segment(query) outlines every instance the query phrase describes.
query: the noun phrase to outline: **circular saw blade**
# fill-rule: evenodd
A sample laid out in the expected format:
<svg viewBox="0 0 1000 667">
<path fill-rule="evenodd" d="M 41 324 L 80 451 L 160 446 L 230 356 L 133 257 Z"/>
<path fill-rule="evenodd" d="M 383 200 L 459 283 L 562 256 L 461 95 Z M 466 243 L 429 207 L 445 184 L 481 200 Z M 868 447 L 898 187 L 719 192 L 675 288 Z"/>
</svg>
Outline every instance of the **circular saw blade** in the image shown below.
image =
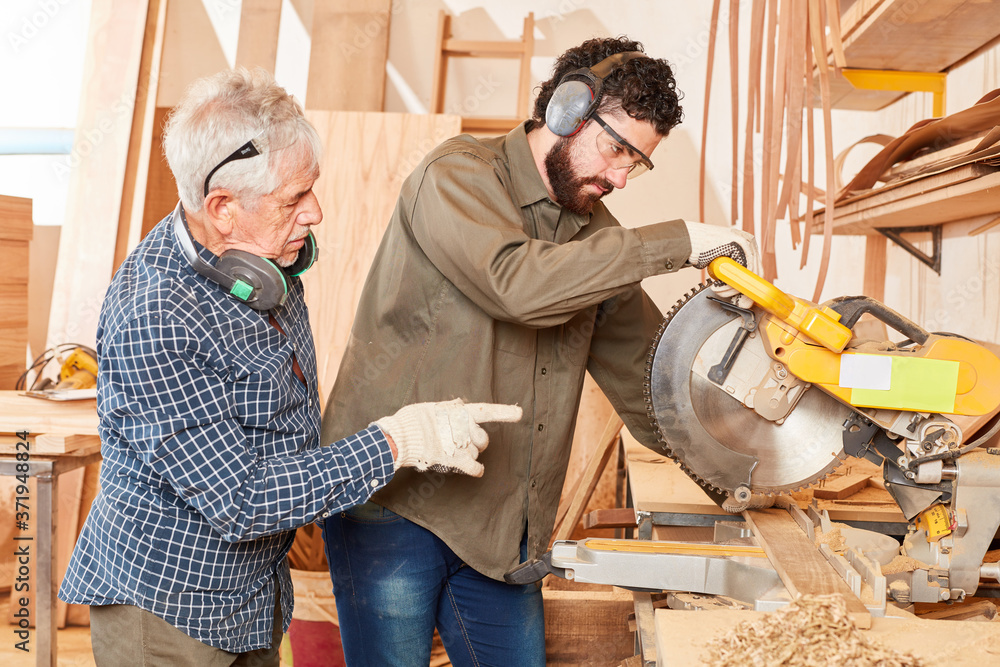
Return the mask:
<svg viewBox="0 0 1000 667">
<path fill-rule="evenodd" d="M 700 354 L 711 356 L 717 364 L 726 348 L 719 349 L 720 338 L 727 344 L 733 335 L 719 330 L 727 326 L 734 333 L 739 325 L 737 316 L 708 298 L 715 294 L 702 284 L 678 302 L 667 315 L 651 347 L 647 361 L 645 389 L 648 412 L 657 435 L 668 452 L 692 478 L 708 488 L 731 495 L 741 486 L 755 493 L 774 494 L 803 488 L 829 475 L 844 457 L 842 424 L 853 410 L 818 389 L 808 389 L 782 424 L 767 420 L 712 382 L 691 370 Z"/>
</svg>

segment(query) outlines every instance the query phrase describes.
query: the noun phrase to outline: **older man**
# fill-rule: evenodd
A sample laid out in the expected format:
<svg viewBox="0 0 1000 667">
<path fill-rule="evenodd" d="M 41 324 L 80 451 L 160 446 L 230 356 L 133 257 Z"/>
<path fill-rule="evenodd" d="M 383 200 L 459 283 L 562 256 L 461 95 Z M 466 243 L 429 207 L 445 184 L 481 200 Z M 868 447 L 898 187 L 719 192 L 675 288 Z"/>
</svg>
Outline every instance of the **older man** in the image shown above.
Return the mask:
<svg viewBox="0 0 1000 667">
<path fill-rule="evenodd" d="M 171 116 L 164 139 L 166 156 L 178 184 L 180 203 L 131 253 L 115 276 L 104 300 L 98 334 L 98 406 L 103 458 L 101 486 L 75 550 L 59 596 L 67 602 L 91 605 L 92 644 L 99 665 L 277 665 L 279 640 L 292 614 L 292 589 L 285 559 L 295 528 L 366 500 L 403 466 L 483 474 L 477 456 L 488 440 L 478 421 L 518 419 L 521 410 L 510 406 L 465 406 L 460 400 L 408 406 L 329 446 L 320 448 L 319 397 L 314 347 L 299 276 L 317 255 L 310 228 L 323 218 L 313 187 L 319 173 L 320 141 L 298 104 L 263 71 L 235 70 L 197 82 Z"/>
</svg>

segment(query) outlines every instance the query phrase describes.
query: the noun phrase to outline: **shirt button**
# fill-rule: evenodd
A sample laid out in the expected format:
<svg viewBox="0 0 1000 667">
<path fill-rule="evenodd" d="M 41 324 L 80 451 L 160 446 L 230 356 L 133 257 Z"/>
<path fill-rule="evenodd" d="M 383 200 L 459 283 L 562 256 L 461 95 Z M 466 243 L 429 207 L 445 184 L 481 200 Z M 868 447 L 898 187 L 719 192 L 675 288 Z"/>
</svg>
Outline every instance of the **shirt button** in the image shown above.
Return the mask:
<svg viewBox="0 0 1000 667">
<path fill-rule="evenodd" d="M 531 480 L 530 485 L 532 489 L 536 488 L 536 480 Z"/>
<path fill-rule="evenodd" d="M 540 371 L 541 375 L 543 375 L 543 376 L 547 374 L 547 368 L 545 368 L 543 367 Z"/>
<path fill-rule="evenodd" d="M 672 261 L 668 260 L 665 263 L 665 267 L 669 272 L 669 270 L 673 270 L 673 265 Z"/>
<path fill-rule="evenodd" d="M 544 430 L 544 424 L 540 424 L 542 423 L 538 424 L 537 430 L 540 432 Z"/>
<path fill-rule="evenodd" d="M 324 518 L 328 518 L 329 517 L 331 513 L 330 512 L 326 512 L 322 514 L 323 519 Z"/>
<path fill-rule="evenodd" d="M 380 482 L 376 479 L 373 479 L 371 482 L 371 486 L 374 488 L 378 487 L 379 483 Z"/>
</svg>

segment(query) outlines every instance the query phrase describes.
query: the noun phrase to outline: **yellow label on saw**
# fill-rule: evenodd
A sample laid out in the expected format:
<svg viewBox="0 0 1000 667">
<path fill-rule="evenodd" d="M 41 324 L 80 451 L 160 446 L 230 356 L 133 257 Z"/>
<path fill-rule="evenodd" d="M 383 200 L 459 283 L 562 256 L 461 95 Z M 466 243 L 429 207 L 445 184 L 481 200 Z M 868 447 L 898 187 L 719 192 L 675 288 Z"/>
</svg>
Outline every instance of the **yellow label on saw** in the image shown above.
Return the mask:
<svg viewBox="0 0 1000 667">
<path fill-rule="evenodd" d="M 955 361 L 882 355 L 870 355 L 890 360 L 889 389 L 877 389 L 856 387 L 851 390 L 850 403 L 857 406 L 925 412 L 954 413 L 959 371 L 959 362 Z"/>
<path fill-rule="evenodd" d="M 926 531 L 928 542 L 935 542 L 951 533 L 951 519 L 950 514 L 946 508 L 942 505 L 937 505 L 920 514 L 917 521 L 918 526 Z"/>
</svg>

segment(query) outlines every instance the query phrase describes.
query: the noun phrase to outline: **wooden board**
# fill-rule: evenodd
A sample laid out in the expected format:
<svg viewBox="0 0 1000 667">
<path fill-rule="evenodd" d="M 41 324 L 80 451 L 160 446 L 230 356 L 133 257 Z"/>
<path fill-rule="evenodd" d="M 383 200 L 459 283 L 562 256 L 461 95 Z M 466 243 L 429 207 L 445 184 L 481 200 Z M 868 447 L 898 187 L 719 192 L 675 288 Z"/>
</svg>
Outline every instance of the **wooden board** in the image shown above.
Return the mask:
<svg viewBox="0 0 1000 667">
<path fill-rule="evenodd" d="M 25 431 L 34 434 L 54 432 L 84 435 L 98 435 L 98 419 L 95 400 L 70 401 L 58 402 L 23 396 L 13 391 L 0 391 L 0 433 L 14 433 Z"/>
<path fill-rule="evenodd" d="M 317 350 L 320 389 L 324 396 L 332 388 L 347 341 L 368 269 L 394 208 L 401 183 L 428 151 L 445 139 L 460 133 L 460 117 L 452 115 L 307 111 L 307 116 L 317 129 L 324 146 L 328 147 L 315 189 L 324 213 L 324 221 L 313 230 L 321 253 L 318 264 L 303 276 Z"/>
<path fill-rule="evenodd" d="M 32 228 L 32 200 L 28 198 L 0 195 L 0 238 L 4 241 L 31 241 L 33 235 Z"/>
<path fill-rule="evenodd" d="M 834 234 L 871 234 L 876 227 L 905 227 L 921 225 L 933 225 L 1000 213 L 1000 169 L 977 165 L 969 165 L 882 191 L 867 197 L 847 202 L 834 209 Z M 819 226 L 814 224 L 813 233 L 819 233 Z"/>
<path fill-rule="evenodd" d="M 74 546 L 82 530 L 90 509 L 100 489 L 100 462 L 88 465 L 84 469 L 83 482 L 80 494 L 79 516 L 73 541 Z M 66 622 L 67 626 L 76 625 L 90 626 L 90 609 L 89 605 L 72 604 L 68 606 Z M 77 455 L 88 450 L 87 449 L 76 450 Z"/>
<path fill-rule="evenodd" d="M 28 441 L 31 455 L 39 455 L 43 456 L 64 454 L 74 452 L 78 454 L 100 450 L 100 437 L 95 435 L 57 434 L 40 434 L 36 436 L 29 436 Z M 0 433 L 0 454 L 14 454 L 24 449 L 18 449 L 17 444 L 24 441 L 15 435 L 5 434 Z"/>
<path fill-rule="evenodd" d="M 616 413 L 612 415 L 598 439 L 598 445 L 593 453 L 586 469 L 579 478 L 576 492 L 572 494 L 570 502 L 566 507 L 565 513 L 557 519 L 552 541 L 568 540 L 581 520 L 587 505 L 608 463 L 616 449 L 619 438 L 619 434 L 624 425 L 620 417 Z"/>
<path fill-rule="evenodd" d="M 28 300 L 29 244 L 33 234 L 32 201 L 25 198 L 0 196 L 0 263 L 5 269 L 0 276 L 0 310 L 4 314 L 0 319 L 0 389 L 14 389 L 17 381 L 27 366 L 26 359 L 28 336 L 29 298 Z"/>
<path fill-rule="evenodd" d="M 821 481 L 819 485 L 811 490 L 815 498 L 839 500 L 849 497 L 868 486 L 871 475 L 859 473 L 853 473 L 832 477 Z"/>
<path fill-rule="evenodd" d="M 293 619 L 308 621 L 320 621 L 329 622 L 339 626 L 339 620 L 335 601 L 332 591 L 332 586 L 328 570 L 314 571 L 291 569 L 290 573 L 294 590 L 295 604 L 293 611 Z"/>
<path fill-rule="evenodd" d="M 261 67 L 274 75 L 277 51 L 282 0 L 242 0 L 240 24 L 235 65 L 250 68 Z"/>
<path fill-rule="evenodd" d="M 590 374 L 586 373 L 584 382 L 573 441 L 560 500 L 557 517 L 562 517 L 572 500 L 577 485 L 598 446 L 599 437 L 608 421 L 615 413 L 611 404 Z M 615 507 L 620 504 L 618 496 L 618 475 L 619 459 L 617 449 L 612 454 L 585 508 L 595 510 Z M 614 537 L 614 531 L 599 533 L 588 531 L 587 536 L 601 536 Z M 465 127 L 466 117 L 463 121 L 463 132 Z"/>
<path fill-rule="evenodd" d="M 173 107 L 179 103 L 186 88 L 194 81 L 202 77 L 212 75 L 230 67 L 208 13 L 207 4 L 200 0 L 169 0 L 162 62 L 159 74 L 156 107 Z M 235 3 L 215 4 L 219 11 L 234 12 L 239 5 Z"/>
<path fill-rule="evenodd" d="M 871 626 L 871 615 L 858 597 L 854 595 L 844 580 L 817 549 L 812 538 L 804 533 L 786 509 L 773 508 L 769 509 L 744 511 L 743 515 L 789 593 L 795 598 L 799 595 L 842 595 L 846 601 L 848 615 L 857 627 L 863 629 Z"/>
<path fill-rule="evenodd" d="M 358 111 L 381 111 L 384 106 L 391 0 L 315 0 L 312 17 L 312 42 L 305 104 L 308 109 Z"/>
<path fill-rule="evenodd" d="M 686 475 L 677 464 L 667 457 L 661 456 L 639 444 L 627 430 L 623 430 L 629 481 L 634 507 L 638 510 L 687 514 L 719 515 L 720 519 L 731 516 L 712 501 L 699 485 Z M 842 501 L 818 499 L 819 510 L 828 510 L 832 521 L 862 521 L 896 523 L 904 523 L 905 519 L 890 495 L 882 489 L 869 487 Z M 795 498 L 801 508 L 807 506 L 812 499 L 811 491 L 795 494 Z M 859 463 L 856 459 L 851 459 L 851 464 Z"/>
<path fill-rule="evenodd" d="M 82 94 L 73 151 L 57 171 L 69 181 L 65 222 L 62 228 L 49 325 L 48 346 L 68 342 L 94 346 L 100 306 L 112 275 L 114 255 L 123 194 L 127 157 L 146 23 L 147 3 L 130 0 L 93 0 L 87 48 L 83 66 Z"/>
<path fill-rule="evenodd" d="M 866 244 L 863 294 L 879 301 L 885 301 L 885 289 L 887 265 L 887 245 L 888 239 L 884 235 L 876 233 L 866 236 Z"/>
<path fill-rule="evenodd" d="M 947 665 L 951 667 L 981 667 L 995 663 L 1000 650 L 1000 623 L 988 623 L 961 621 L 937 621 L 912 618 L 887 617 L 872 619 L 872 626 L 861 633 L 885 647 L 915 654 L 926 665 Z M 702 659 L 707 643 L 716 638 L 730 635 L 739 623 L 760 618 L 767 612 L 717 610 L 692 611 L 657 609 L 655 613 L 656 642 L 665 649 L 659 652 L 658 667 L 691 667 L 707 665 Z"/>
<path fill-rule="evenodd" d="M 167 0 L 148 0 L 148 6 L 134 106 L 124 176 L 123 192 L 112 267 L 112 275 L 141 239 L 149 171 L 153 150 L 161 147 L 152 140 L 162 132 L 156 124 L 157 118 L 156 98 L 164 44 L 167 9 Z"/>
<path fill-rule="evenodd" d="M 634 527 L 638 524 L 634 508 L 615 508 L 613 509 L 602 509 L 591 511 L 584 516 L 583 525 L 584 529 L 592 529 L 615 528 Z"/>
<path fill-rule="evenodd" d="M 628 631 L 628 616 L 633 608 L 632 595 L 620 589 L 584 591 L 555 590 L 543 587 L 542 591 L 545 610 L 546 664 L 552 666 L 613 665 L 634 654 L 632 634 Z"/>
<path fill-rule="evenodd" d="M 152 143 L 149 155 L 149 164 L 142 225 L 140 232 L 140 239 L 173 210 L 179 198 L 176 183 L 163 152 L 163 129 L 172 107 L 157 107 L 154 115 Z"/>
<path fill-rule="evenodd" d="M 847 66 L 851 68 L 927 72 L 935 73 L 945 71 L 1000 35 L 1000 13 L 983 0 L 935 0 L 931 3 L 911 0 L 856 0 L 840 18 Z M 881 109 L 907 93 L 894 91 L 856 90 L 842 75 L 831 76 L 831 98 L 834 108 L 868 110 Z"/>
</svg>

